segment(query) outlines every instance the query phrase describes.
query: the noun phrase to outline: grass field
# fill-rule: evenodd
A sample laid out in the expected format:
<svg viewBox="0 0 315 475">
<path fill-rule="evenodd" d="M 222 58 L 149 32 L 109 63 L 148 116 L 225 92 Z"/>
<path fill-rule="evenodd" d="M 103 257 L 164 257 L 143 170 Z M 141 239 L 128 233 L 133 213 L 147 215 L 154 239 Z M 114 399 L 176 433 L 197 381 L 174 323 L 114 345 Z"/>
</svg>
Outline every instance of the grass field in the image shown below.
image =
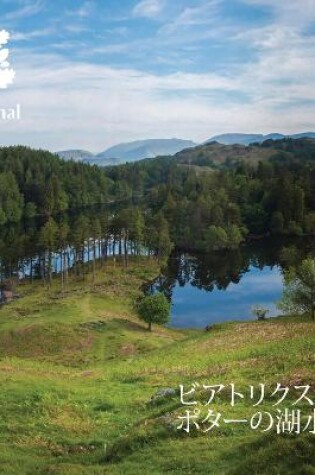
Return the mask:
<svg viewBox="0 0 315 475">
<path fill-rule="evenodd" d="M 159 474 L 315 474 L 315 435 L 306 431 L 300 434 L 276 434 L 275 428 L 269 431 L 253 430 L 245 423 L 223 424 L 206 433 L 192 429 L 189 434 L 176 428 L 186 408 L 181 405 L 178 388 L 181 383 L 188 390 L 194 382 L 201 385 L 222 384 L 226 386 L 208 407 L 230 419 L 247 419 L 258 411 L 268 411 L 276 417 L 277 409 L 294 409 L 293 403 L 301 392 L 293 386 L 312 385 L 313 398 L 315 383 L 315 324 L 305 317 L 283 317 L 260 322 L 233 322 L 214 326 L 210 332 L 199 330 L 177 330 L 154 326 L 151 334 L 132 311 L 132 302 L 139 293 L 141 284 L 159 273 L 156 262 L 137 259 L 125 270 L 117 264 L 109 263 L 106 268 L 98 272 L 96 284 L 91 283 L 91 276 L 83 280 L 71 280 L 65 293 L 61 295 L 57 279 L 51 289 L 44 289 L 41 282 L 19 286 L 20 299 L 0 308 L 0 473 L 7 475 L 40 475 Z M 266 397 L 261 406 L 255 407 L 249 397 L 238 399 L 235 407 L 230 405 L 229 383 L 235 383 L 238 391 L 247 392 L 250 384 L 257 388 L 261 382 L 266 385 Z M 291 388 L 288 397 L 280 406 L 272 406 L 278 400 L 269 396 L 278 382 Z M 173 388 L 177 393 L 150 402 L 151 397 L 162 388 Z M 304 426 L 313 409 L 306 401 L 295 408 L 301 410 Z M 197 391 L 197 400 L 206 402 L 206 391 L 199 387 Z"/>
</svg>

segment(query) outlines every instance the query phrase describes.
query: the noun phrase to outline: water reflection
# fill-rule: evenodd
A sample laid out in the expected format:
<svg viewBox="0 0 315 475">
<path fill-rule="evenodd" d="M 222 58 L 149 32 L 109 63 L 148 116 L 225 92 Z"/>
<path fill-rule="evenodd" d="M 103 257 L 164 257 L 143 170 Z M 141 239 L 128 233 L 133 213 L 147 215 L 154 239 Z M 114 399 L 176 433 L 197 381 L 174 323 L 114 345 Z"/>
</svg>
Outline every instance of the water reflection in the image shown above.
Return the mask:
<svg viewBox="0 0 315 475">
<path fill-rule="evenodd" d="M 237 283 L 230 282 L 228 286 L 224 288 L 214 287 L 210 294 L 204 290 L 202 290 L 191 285 L 185 287 L 175 286 L 172 293 L 172 325 L 179 327 L 204 327 L 208 324 L 230 320 L 245 320 L 253 318 L 251 314 L 251 307 L 256 304 L 260 304 L 270 309 L 270 315 L 276 315 L 277 311 L 274 302 L 280 298 L 282 290 L 282 277 L 280 269 L 277 267 L 272 268 L 266 267 L 262 270 L 250 266 L 247 274 Z"/>
<path fill-rule="evenodd" d="M 282 280 L 284 270 L 291 265 L 295 265 L 308 255 L 314 253 L 314 244 L 312 239 L 268 239 L 246 245 L 234 252 L 214 253 L 208 255 L 181 253 L 172 255 L 167 266 L 162 275 L 146 288 L 146 292 L 159 291 L 164 291 L 172 303 L 171 326 L 180 327 L 203 327 L 212 323 L 230 320 L 246 320 L 254 318 L 251 313 L 251 307 L 257 304 L 264 306 L 270 310 L 268 315 L 273 316 L 277 315 L 278 311 L 275 304 L 280 298 L 282 293 Z"/>
<path fill-rule="evenodd" d="M 15 278 L 26 278 L 33 279 L 38 278 L 51 279 L 54 274 L 65 274 L 70 270 L 79 275 L 83 270 L 83 265 L 87 265 L 84 271 L 92 270 L 96 261 L 105 262 L 108 257 L 120 258 L 127 265 L 129 255 L 151 255 L 153 252 L 135 239 L 132 232 L 127 231 L 118 223 L 117 210 L 98 208 L 79 213 L 70 213 L 54 218 L 50 226 L 48 218 L 29 221 L 0 228 L 0 280 Z"/>
<path fill-rule="evenodd" d="M 214 322 L 237 319 L 252 319 L 251 306 L 259 304 L 269 308 L 271 316 L 276 314 L 275 302 L 281 297 L 283 272 L 288 266 L 298 264 L 306 255 L 314 254 L 314 239 L 294 239 L 274 238 L 245 245 L 236 251 L 201 254 L 190 254 L 177 251 L 170 257 L 168 264 L 159 277 L 145 288 L 145 292 L 164 291 L 172 303 L 172 314 L 171 325 L 178 327 L 203 327 Z M 147 248 L 133 233 L 132 228 L 126 231 L 122 226 L 123 221 L 115 211 L 108 209 L 90 209 L 80 214 L 68 214 L 55 218 L 55 225 L 50 229 L 47 225 L 47 220 L 36 220 L 0 228 L 0 276 L 2 283 L 13 276 L 32 279 L 39 278 L 49 282 L 54 274 L 60 274 L 60 281 L 63 288 L 70 272 L 82 277 L 89 271 L 94 273 L 96 260 L 101 266 L 109 256 L 117 258 L 123 265 L 128 266 L 128 255 L 151 255 L 155 252 Z M 6 290 L 10 292 L 10 285 Z"/>
</svg>

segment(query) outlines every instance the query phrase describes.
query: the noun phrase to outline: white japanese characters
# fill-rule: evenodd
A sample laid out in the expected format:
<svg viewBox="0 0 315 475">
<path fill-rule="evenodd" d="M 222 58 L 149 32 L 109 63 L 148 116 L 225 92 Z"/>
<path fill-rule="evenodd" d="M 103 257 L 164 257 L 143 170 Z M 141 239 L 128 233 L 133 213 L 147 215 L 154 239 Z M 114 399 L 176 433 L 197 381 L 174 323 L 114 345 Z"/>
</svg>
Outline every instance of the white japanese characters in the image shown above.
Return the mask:
<svg viewBox="0 0 315 475">
<path fill-rule="evenodd" d="M 181 405 L 191 407 L 185 410 L 183 415 L 178 416 L 180 423 L 177 429 L 185 431 L 189 434 L 192 429 L 206 433 L 227 424 L 247 424 L 251 430 L 265 432 L 273 430 L 278 434 L 299 434 L 303 432 L 315 433 L 315 422 L 314 395 L 310 398 L 312 390 L 311 385 L 297 386 L 282 386 L 279 382 L 271 391 L 267 391 L 266 384 L 261 384 L 257 387 L 250 385 L 244 393 L 236 391 L 235 383 L 227 385 L 220 384 L 214 385 L 202 385 L 194 382 L 189 389 L 185 390 L 184 385 L 179 385 Z M 268 400 L 272 410 L 264 410 L 264 407 L 245 418 L 226 418 L 224 414 L 208 407 L 214 403 L 220 403 L 220 397 L 224 391 L 229 404 L 233 408 L 243 401 L 248 400 L 253 408 L 264 404 Z M 312 411 L 306 413 L 295 407 L 302 403 L 307 407 L 312 406 Z M 293 408 L 277 408 L 284 403 Z"/>
</svg>

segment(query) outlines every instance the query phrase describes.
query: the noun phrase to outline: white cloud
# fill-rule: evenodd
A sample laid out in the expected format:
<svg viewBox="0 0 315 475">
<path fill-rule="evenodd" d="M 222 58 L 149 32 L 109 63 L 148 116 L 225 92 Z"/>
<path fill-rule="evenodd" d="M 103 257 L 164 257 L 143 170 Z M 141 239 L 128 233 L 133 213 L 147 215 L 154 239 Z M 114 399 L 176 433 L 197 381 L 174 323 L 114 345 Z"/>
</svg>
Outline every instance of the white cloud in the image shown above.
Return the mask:
<svg viewBox="0 0 315 475">
<path fill-rule="evenodd" d="M 173 18 L 172 17 L 160 28 L 159 35 L 162 37 L 178 37 L 179 41 L 183 43 L 183 40 L 190 42 L 201 39 L 205 37 L 205 27 L 207 27 L 207 36 L 209 37 L 221 35 L 226 29 L 226 25 L 219 16 L 219 7 L 222 0 L 211 0 L 199 3 L 199 5 L 191 7 L 185 7 L 178 15 Z"/>
<path fill-rule="evenodd" d="M 305 29 L 315 18 L 315 0 L 301 0 L 297 2 L 290 2 L 278 0 L 244 0 L 248 3 L 263 5 L 272 7 L 274 14 L 273 22 L 265 26 L 246 30 L 235 35 L 232 40 L 250 44 L 255 50 L 257 59 L 243 69 L 243 74 L 248 80 L 248 92 L 254 95 L 258 101 L 263 101 L 270 106 L 295 106 L 298 111 L 307 106 L 307 101 L 311 106 L 315 100 L 313 86 L 315 79 L 315 35 L 305 34 Z"/>
<path fill-rule="evenodd" d="M 24 53 L 16 58 L 16 82 L 1 99 L 1 107 L 9 107 L 20 102 L 22 110 L 22 119 L 19 123 L 0 122 L 2 144 L 21 143 L 54 150 L 78 147 L 98 152 L 115 143 L 142 138 L 158 138 L 169 137 L 190 138 L 201 141 L 215 134 L 230 131 L 267 133 L 275 130 L 288 133 L 315 128 L 313 109 L 302 103 L 295 106 L 293 114 L 284 113 L 281 105 L 304 99 L 315 101 L 314 81 L 315 70 L 304 58 L 298 67 L 303 68 L 303 76 L 285 88 L 275 80 L 281 72 L 281 64 L 289 71 L 294 71 L 295 59 L 291 58 L 287 64 L 274 58 L 266 59 L 254 67 L 244 67 L 236 77 L 221 76 L 216 74 L 190 74 L 181 72 L 165 75 L 150 74 L 131 69 L 121 69 L 85 63 L 71 63 L 57 56 L 44 56 Z M 248 95 L 248 101 L 238 105 L 229 94 L 235 92 Z M 304 81 L 304 76 L 312 79 Z M 223 99 L 218 100 L 218 93 Z"/>
<path fill-rule="evenodd" d="M 133 15 L 135 16 L 153 18 L 155 17 L 163 10 L 164 6 L 164 0 L 143 0 L 138 3 L 135 6 L 133 10 Z"/>
<path fill-rule="evenodd" d="M 308 24 L 315 19 L 315 0 L 300 0 L 296 1 L 292 0 L 242 0 L 246 3 L 252 5 L 256 5 L 265 6 L 271 8 L 275 13 L 279 17 L 285 22 L 291 24 L 304 23 Z"/>
<path fill-rule="evenodd" d="M 43 10 L 45 4 L 44 0 L 39 0 L 30 2 L 29 1 L 25 2 L 21 8 L 15 10 L 4 15 L 2 19 L 5 21 L 15 21 L 23 19 L 29 17 L 33 16 L 39 13 Z"/>
<path fill-rule="evenodd" d="M 55 33 L 55 29 L 53 28 L 42 28 L 44 29 L 35 30 L 27 32 L 18 31 L 13 33 L 12 36 L 12 40 L 15 41 L 25 41 L 37 38 L 48 36 Z"/>
<path fill-rule="evenodd" d="M 268 25 L 241 30 L 239 25 L 219 20 L 218 0 L 200 3 L 193 8 L 187 8 L 160 30 L 157 38 L 150 37 L 144 45 L 137 40 L 115 44 L 96 44 L 92 53 L 125 53 L 139 50 L 139 56 L 153 50 L 159 53 L 154 56 L 155 63 L 170 62 L 177 65 L 179 72 L 171 74 L 146 73 L 135 69 L 117 68 L 85 62 L 72 62 L 56 55 L 43 57 L 31 51 L 14 52 L 14 67 L 17 73 L 15 84 L 1 98 L 0 108 L 19 102 L 22 108 L 22 119 L 20 123 L 0 122 L 2 144 L 22 143 L 54 150 L 76 147 L 98 151 L 119 142 L 142 138 L 181 137 L 202 141 L 215 134 L 226 132 L 256 132 L 267 133 L 277 131 L 287 133 L 315 129 L 314 109 L 315 97 L 315 36 L 305 36 L 304 30 L 313 14 L 308 8 L 314 1 L 301 0 L 302 3 L 265 0 L 242 0 L 247 2 L 268 6 L 274 10 L 274 19 Z M 249 62 L 229 64 L 223 75 L 210 70 L 203 74 L 182 72 L 183 58 L 191 61 L 199 50 L 197 40 L 206 36 L 223 38 L 228 48 L 229 41 L 239 46 L 251 46 L 256 56 Z M 154 17 L 161 13 L 163 2 L 143 1 L 136 5 L 133 15 Z M 71 42 L 58 44 L 65 49 L 78 47 L 78 42 Z M 177 44 L 181 45 L 181 56 L 177 58 Z M 91 52 L 86 46 L 79 49 Z M 184 55 L 184 47 L 189 53 Z M 299 8 L 305 9 L 301 14 Z"/>
<path fill-rule="evenodd" d="M 94 10 L 95 5 L 93 0 L 88 0 L 84 2 L 77 10 L 70 12 L 72 16 L 73 15 L 82 18 L 84 18 L 89 17 Z"/>
</svg>

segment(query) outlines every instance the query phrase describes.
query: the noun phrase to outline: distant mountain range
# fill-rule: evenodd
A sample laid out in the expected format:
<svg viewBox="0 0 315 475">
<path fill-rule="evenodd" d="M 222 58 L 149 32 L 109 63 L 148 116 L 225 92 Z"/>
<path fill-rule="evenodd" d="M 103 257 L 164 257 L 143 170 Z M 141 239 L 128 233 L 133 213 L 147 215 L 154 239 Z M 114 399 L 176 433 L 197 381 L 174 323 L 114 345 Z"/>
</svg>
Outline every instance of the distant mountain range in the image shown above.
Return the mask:
<svg viewBox="0 0 315 475">
<path fill-rule="evenodd" d="M 146 158 L 151 158 L 164 155 L 173 155 L 182 150 L 188 148 L 195 147 L 197 144 L 190 140 L 172 139 L 150 139 L 146 140 L 141 140 L 128 143 L 119 144 L 104 151 L 104 152 L 94 155 L 92 153 L 82 150 L 70 150 L 57 152 L 58 156 L 66 160 L 82 161 L 86 163 L 95 164 L 101 166 L 115 165 L 123 163 L 137 161 Z"/>
<path fill-rule="evenodd" d="M 143 158 L 151 158 L 162 155 L 173 155 L 183 149 L 196 146 L 197 144 L 189 140 L 171 139 L 150 139 L 148 140 L 142 140 L 124 144 L 120 144 L 110 148 L 104 152 L 97 155 L 97 158 L 103 160 L 111 160 L 115 159 L 116 162 L 127 161 L 136 161 Z"/>
<path fill-rule="evenodd" d="M 261 143 L 267 140 L 280 140 L 286 138 L 291 138 L 295 139 L 302 138 L 315 138 L 315 132 L 306 132 L 304 133 L 294 134 L 290 135 L 286 135 L 279 133 L 272 133 L 267 135 L 259 134 L 246 134 L 236 133 L 217 135 L 206 141 L 206 143 L 215 142 L 225 145 L 232 145 L 236 144 L 243 145 L 248 145 L 255 142 Z"/>
<path fill-rule="evenodd" d="M 154 139 L 140 140 L 132 142 L 119 144 L 95 155 L 88 151 L 76 149 L 57 152 L 58 156 L 66 160 L 83 161 L 81 162 L 103 166 L 116 165 L 128 162 L 132 162 L 147 158 L 151 158 L 159 156 L 174 155 L 184 150 L 199 146 L 198 144 L 190 140 L 175 139 Z M 303 133 L 287 135 L 279 133 L 272 133 L 267 135 L 257 134 L 228 133 L 214 136 L 201 145 L 208 144 L 212 142 L 216 142 L 223 145 L 243 145 L 247 146 L 256 142 L 261 143 L 269 139 L 276 140 L 280 140 L 286 138 L 291 138 L 295 139 L 302 138 L 315 138 L 315 132 L 307 132 Z"/>
</svg>

